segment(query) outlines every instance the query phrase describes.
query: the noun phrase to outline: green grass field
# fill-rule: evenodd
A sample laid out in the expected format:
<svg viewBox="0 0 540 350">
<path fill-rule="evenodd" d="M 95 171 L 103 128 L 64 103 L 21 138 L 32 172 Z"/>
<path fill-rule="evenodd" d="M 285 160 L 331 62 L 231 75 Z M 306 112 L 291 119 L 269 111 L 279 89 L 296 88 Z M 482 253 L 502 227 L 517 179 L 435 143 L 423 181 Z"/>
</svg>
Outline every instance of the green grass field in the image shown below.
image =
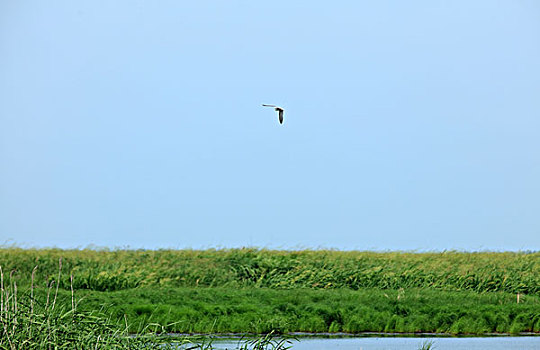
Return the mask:
<svg viewBox="0 0 540 350">
<path fill-rule="evenodd" d="M 279 290 L 264 288 L 205 288 L 182 287 L 178 288 L 144 288 L 110 292 L 83 291 L 78 293 L 78 298 L 84 298 L 83 309 L 90 311 L 106 304 L 108 312 L 122 324 L 125 314 L 131 323 L 134 332 L 153 322 L 163 325 L 166 332 L 194 333 L 216 333 L 237 332 L 266 333 L 271 331 L 284 332 L 346 332 L 350 333 L 369 332 L 440 332 L 454 334 L 479 334 L 495 332 L 516 333 L 527 331 L 540 332 L 540 298 L 533 296 L 524 297 L 521 303 L 517 305 L 515 295 L 497 292 L 482 293 L 468 292 L 452 292 L 416 289 L 398 291 L 371 289 L 354 290 L 346 289 L 320 290 L 307 289 Z M 69 296 L 67 292 L 64 294 L 66 302 Z"/>
<path fill-rule="evenodd" d="M 73 285 L 80 310 L 89 312 L 103 308 L 117 325 L 124 325 L 127 317 L 132 333 L 152 324 L 155 331 L 190 333 L 215 333 L 238 332 L 265 333 L 272 331 L 283 332 L 441 332 L 453 334 L 467 334 L 540 332 L 540 253 L 396 253 L 317 251 L 277 251 L 248 249 L 226 250 L 97 251 L 93 250 L 27 250 L 15 248 L 0 249 L 0 264 L 4 271 L 13 271 L 21 290 L 28 289 L 32 269 L 36 266 L 36 293 L 42 295 L 53 280 L 58 279 L 58 261 L 63 259 L 58 303 L 71 306 L 70 275 L 73 275 Z"/>
</svg>

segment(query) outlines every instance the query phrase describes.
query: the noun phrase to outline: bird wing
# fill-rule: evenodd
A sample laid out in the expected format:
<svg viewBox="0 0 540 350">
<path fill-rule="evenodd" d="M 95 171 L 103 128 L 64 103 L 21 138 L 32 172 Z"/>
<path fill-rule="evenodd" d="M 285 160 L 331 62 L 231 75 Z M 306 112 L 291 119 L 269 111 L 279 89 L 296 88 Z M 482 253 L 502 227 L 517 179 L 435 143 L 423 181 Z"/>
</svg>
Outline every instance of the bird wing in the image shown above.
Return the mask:
<svg viewBox="0 0 540 350">
<path fill-rule="evenodd" d="M 269 107 L 277 107 L 274 105 L 262 104 L 262 106 Z"/>
<path fill-rule="evenodd" d="M 283 115 L 284 111 L 283 109 L 279 109 L 279 120 L 280 124 L 283 124 Z"/>
</svg>

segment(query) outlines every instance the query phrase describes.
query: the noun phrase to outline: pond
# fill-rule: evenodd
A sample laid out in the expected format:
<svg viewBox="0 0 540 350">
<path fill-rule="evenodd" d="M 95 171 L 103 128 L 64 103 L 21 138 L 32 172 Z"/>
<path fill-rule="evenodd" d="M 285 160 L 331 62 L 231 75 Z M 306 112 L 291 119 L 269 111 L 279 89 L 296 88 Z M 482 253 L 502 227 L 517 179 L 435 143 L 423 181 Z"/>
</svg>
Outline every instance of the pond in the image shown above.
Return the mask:
<svg viewBox="0 0 540 350">
<path fill-rule="evenodd" d="M 505 350 L 509 349 L 530 350 L 536 350 L 540 349 L 540 336 L 518 336 L 514 337 L 506 336 L 497 336 L 495 337 L 436 337 L 432 338 L 420 337 L 363 337 L 359 338 L 355 337 L 345 338 L 301 338 L 293 343 L 292 349 L 297 350 L 315 350 L 330 349 L 353 350 L 419 350 L 426 341 L 433 341 L 432 349 L 437 350 Z M 239 340 L 220 340 L 212 342 L 215 349 L 226 349 L 230 350 L 238 348 Z"/>
</svg>

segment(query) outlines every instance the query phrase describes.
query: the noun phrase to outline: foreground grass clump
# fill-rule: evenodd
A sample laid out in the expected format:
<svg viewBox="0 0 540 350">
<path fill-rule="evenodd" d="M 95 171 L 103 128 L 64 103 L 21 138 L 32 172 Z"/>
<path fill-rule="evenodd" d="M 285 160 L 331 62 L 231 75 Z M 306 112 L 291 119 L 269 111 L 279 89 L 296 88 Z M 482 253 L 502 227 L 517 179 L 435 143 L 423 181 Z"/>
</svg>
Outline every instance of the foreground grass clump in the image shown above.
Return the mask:
<svg viewBox="0 0 540 350">
<path fill-rule="evenodd" d="M 315 289 L 359 289 L 366 288 L 395 289 L 425 288 L 450 291 L 500 292 L 540 295 L 540 252 L 469 253 L 459 252 L 424 253 L 391 252 L 383 253 L 371 252 L 309 251 L 278 251 L 253 249 L 193 250 L 121 250 L 107 251 L 85 250 L 33 249 L 5 248 L 0 250 L 0 259 L 6 270 L 17 269 L 29 273 L 37 263 L 44 275 L 54 276 L 58 259 L 64 258 L 66 268 L 77 276 L 74 285 L 76 289 L 86 289 L 98 291 L 114 291 L 140 287 L 228 287 L 237 288 L 248 287 L 282 289 L 306 288 Z M 67 275 L 60 283 L 64 287 L 69 286 L 69 279 Z"/>
<path fill-rule="evenodd" d="M 55 289 L 52 282 L 46 289 L 45 293 L 41 293 L 43 298 L 34 298 L 34 286 L 32 285 L 29 291 L 20 293 L 12 272 L 6 280 L 0 266 L 0 349 L 144 349 L 159 349 L 158 343 L 149 342 L 149 338 L 134 337 L 128 334 L 125 326 L 123 329 L 110 321 L 108 316 L 96 311 L 78 311 L 72 294 L 71 305 L 57 302 L 58 284 Z"/>
</svg>

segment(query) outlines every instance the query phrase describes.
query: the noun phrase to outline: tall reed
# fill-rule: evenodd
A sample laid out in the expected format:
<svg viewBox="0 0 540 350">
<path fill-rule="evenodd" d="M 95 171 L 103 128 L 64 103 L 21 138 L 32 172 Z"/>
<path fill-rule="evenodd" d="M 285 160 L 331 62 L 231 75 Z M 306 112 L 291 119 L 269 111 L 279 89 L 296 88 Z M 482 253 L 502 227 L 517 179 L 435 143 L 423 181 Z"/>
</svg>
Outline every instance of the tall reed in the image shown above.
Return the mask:
<svg viewBox="0 0 540 350">
<path fill-rule="evenodd" d="M 99 291 L 111 291 L 142 287 L 258 287 L 282 289 L 303 288 L 318 289 L 361 288 L 395 289 L 426 288 L 450 291 L 503 292 L 524 295 L 540 295 L 540 252 L 483 252 L 479 253 L 451 252 L 436 253 L 333 251 L 279 251 L 252 249 L 194 250 L 115 250 L 111 251 L 39 249 L 0 248 L 0 261 L 7 272 L 15 268 L 24 273 L 19 284 L 29 286 L 29 279 L 25 279 L 36 264 L 40 265 L 39 283 L 45 282 L 42 276 L 52 276 L 58 273 L 58 260 L 62 257 L 62 268 L 78 277 L 73 282 L 75 289 L 87 289 Z M 68 290 L 70 285 L 69 274 L 64 274 L 54 287 Z"/>
<path fill-rule="evenodd" d="M 10 272 L 9 279 L 5 281 L 3 269 L 0 265 L 0 349 L 132 349 L 136 348 L 155 349 L 161 347 L 158 343 L 148 338 L 129 335 L 126 329 L 120 329 L 112 324 L 108 317 L 98 312 L 77 312 L 74 294 L 72 294 L 72 309 L 65 308 L 61 302 L 57 304 L 59 283 L 47 283 L 46 298 L 45 302 L 34 295 L 44 296 L 43 291 L 38 290 L 34 284 L 35 273 L 37 266 L 32 271 L 30 290 L 24 293 L 20 293 L 17 284 L 15 269 Z M 57 287 L 51 300 L 49 300 L 53 286 Z M 58 281 L 61 277 L 61 262 L 60 260 L 58 276 Z"/>
<path fill-rule="evenodd" d="M 107 350 L 112 349 L 162 349 L 181 348 L 213 350 L 212 341 L 201 340 L 195 341 L 187 337 L 177 340 L 160 337 L 148 332 L 153 328 L 165 329 L 161 325 L 153 323 L 141 328 L 137 334 L 128 334 L 129 326 L 126 318 L 124 329 L 115 324 L 101 311 L 83 312 L 78 311 L 73 285 L 74 277 L 70 275 L 71 287 L 71 308 L 65 307 L 70 303 L 59 300 L 59 281 L 62 276 L 62 259 L 59 259 L 57 281 L 53 280 L 46 284 L 45 290 L 41 290 L 33 284 L 38 266 L 33 267 L 29 291 L 21 294 L 18 289 L 15 270 L 11 270 L 6 286 L 2 266 L 0 266 L 0 349 L 14 350 L 19 349 L 103 349 Z M 290 341 L 285 339 L 277 339 L 272 333 L 238 345 L 237 350 L 284 350 L 290 348 Z"/>
</svg>

